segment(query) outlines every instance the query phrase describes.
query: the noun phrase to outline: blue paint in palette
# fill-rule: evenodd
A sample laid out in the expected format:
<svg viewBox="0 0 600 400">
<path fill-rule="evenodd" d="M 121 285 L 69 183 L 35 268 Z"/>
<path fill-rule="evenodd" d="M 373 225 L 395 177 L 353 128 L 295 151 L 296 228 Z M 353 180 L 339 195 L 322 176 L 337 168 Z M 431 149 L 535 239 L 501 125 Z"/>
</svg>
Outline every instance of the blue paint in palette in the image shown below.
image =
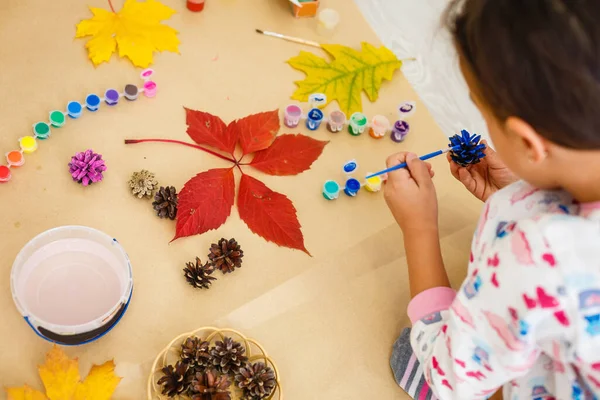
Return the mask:
<svg viewBox="0 0 600 400">
<path fill-rule="evenodd" d="M 82 114 L 83 107 L 82 106 L 79 102 L 75 101 L 72 101 L 67 104 L 67 112 L 70 118 L 76 119 L 79 118 Z"/>
<path fill-rule="evenodd" d="M 91 94 L 86 97 L 86 107 L 91 111 L 98 111 L 101 100 L 99 96 L 94 94 Z"/>
<path fill-rule="evenodd" d="M 343 165 L 343 169 L 344 173 L 349 174 L 350 174 L 356 171 L 358 167 L 356 160 L 352 160 L 347 162 Z"/>
<path fill-rule="evenodd" d="M 360 182 L 356 179 L 355 178 L 351 178 L 346 181 L 344 192 L 347 195 L 351 197 L 355 197 L 358 193 L 361 187 L 361 186 Z"/>
</svg>

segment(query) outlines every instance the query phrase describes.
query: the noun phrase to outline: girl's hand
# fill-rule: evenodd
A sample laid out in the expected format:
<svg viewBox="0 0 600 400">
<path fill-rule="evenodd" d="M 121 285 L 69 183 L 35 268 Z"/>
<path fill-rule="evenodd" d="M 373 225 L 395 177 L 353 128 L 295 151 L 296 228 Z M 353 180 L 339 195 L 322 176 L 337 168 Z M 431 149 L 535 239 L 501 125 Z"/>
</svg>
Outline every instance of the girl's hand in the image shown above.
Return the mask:
<svg viewBox="0 0 600 400">
<path fill-rule="evenodd" d="M 483 140 L 482 143 L 486 145 L 484 152 L 487 155 L 477 164 L 471 165 L 467 167 L 462 167 L 453 162 L 449 153 L 447 157 L 452 175 L 465 186 L 465 188 L 477 198 L 484 202 L 495 192 L 519 180 L 506 166 L 500 159 L 496 152 L 488 145 L 487 141 Z"/>
<path fill-rule="evenodd" d="M 387 158 L 387 168 L 406 162 L 409 167 L 393 171 L 388 173 L 388 179 L 385 184 L 384 193 L 387 204 L 403 232 L 430 231 L 437 231 L 437 225 L 438 213 L 436 193 L 432 178 L 434 174 L 430 164 L 423 162 L 413 153 L 401 152 Z"/>
</svg>

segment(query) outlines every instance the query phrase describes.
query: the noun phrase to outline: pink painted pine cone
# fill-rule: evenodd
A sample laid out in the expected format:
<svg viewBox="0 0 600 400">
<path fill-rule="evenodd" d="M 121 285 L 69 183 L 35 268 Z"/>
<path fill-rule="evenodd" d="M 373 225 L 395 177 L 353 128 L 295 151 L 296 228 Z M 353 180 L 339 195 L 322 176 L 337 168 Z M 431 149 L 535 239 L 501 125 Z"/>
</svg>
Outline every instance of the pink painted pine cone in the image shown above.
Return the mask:
<svg viewBox="0 0 600 400">
<path fill-rule="evenodd" d="M 103 173 L 107 168 L 101 155 L 89 149 L 84 152 L 77 153 L 72 158 L 69 164 L 70 172 L 73 178 L 73 180 L 86 186 L 92 183 L 98 182 L 103 179 Z"/>
</svg>

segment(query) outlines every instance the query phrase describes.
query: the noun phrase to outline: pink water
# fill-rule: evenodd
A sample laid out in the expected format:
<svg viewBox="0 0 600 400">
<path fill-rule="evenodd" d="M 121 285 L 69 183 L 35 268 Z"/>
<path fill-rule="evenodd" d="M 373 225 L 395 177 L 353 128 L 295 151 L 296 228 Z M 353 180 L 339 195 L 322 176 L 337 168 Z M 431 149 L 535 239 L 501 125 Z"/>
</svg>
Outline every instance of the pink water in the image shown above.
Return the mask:
<svg viewBox="0 0 600 400">
<path fill-rule="evenodd" d="M 121 280 L 118 272 L 119 260 L 109 249 L 93 241 L 85 239 L 62 239 L 46 245 L 37 250 L 24 264 L 19 278 L 18 295 L 24 302 L 27 309 L 36 317 L 49 323 L 63 325 L 77 325 L 89 322 L 101 316 L 115 307 L 121 296 Z"/>
</svg>

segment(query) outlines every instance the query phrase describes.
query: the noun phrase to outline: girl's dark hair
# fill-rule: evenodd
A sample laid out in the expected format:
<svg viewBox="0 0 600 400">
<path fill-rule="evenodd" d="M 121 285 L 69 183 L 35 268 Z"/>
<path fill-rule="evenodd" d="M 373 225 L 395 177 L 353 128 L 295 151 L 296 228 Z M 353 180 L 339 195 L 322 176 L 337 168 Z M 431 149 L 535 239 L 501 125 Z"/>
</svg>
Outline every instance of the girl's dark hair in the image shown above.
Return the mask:
<svg viewBox="0 0 600 400">
<path fill-rule="evenodd" d="M 475 79 L 478 93 L 500 121 L 504 121 L 511 116 L 519 117 L 531 125 L 543 136 L 556 144 L 575 149 L 600 149 L 600 0 L 453 0 L 447 10 L 445 18 L 464 66 L 468 68 Z"/>
</svg>

